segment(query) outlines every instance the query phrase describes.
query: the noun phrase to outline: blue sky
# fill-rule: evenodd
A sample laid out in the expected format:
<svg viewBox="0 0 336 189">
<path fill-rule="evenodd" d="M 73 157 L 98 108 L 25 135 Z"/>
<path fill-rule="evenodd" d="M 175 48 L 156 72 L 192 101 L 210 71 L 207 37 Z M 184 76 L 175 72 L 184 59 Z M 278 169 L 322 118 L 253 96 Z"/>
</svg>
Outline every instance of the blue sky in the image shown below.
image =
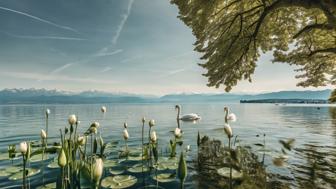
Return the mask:
<svg viewBox="0 0 336 189">
<path fill-rule="evenodd" d="M 206 87 L 207 79 L 201 75 L 205 71 L 197 65 L 200 55 L 193 51 L 193 44 L 195 40 L 190 30 L 177 17 L 178 9 L 167 0 L 101 0 L 97 1 L 73 0 L 60 0 L 56 1 L 48 0 L 0 0 L 0 40 L 0 88 L 42 88 L 72 91 L 95 90 L 114 92 L 123 92 L 160 95 L 169 93 L 190 92 L 206 93 L 211 92 L 223 92 L 223 88 L 217 89 Z M 284 90 L 304 90 L 295 86 L 297 82 L 293 68 L 285 64 L 272 64 L 270 60 L 272 59 L 271 53 L 261 56 L 252 83 L 242 81 L 232 92 L 254 93 Z"/>
</svg>

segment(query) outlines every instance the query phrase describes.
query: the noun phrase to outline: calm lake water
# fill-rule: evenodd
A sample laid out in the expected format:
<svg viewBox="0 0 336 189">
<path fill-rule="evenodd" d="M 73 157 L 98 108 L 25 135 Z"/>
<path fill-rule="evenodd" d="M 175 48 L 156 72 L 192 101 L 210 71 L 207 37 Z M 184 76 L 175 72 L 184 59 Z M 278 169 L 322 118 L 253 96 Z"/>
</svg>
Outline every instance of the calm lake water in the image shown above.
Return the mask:
<svg viewBox="0 0 336 189">
<path fill-rule="evenodd" d="M 224 115 L 223 107 L 228 106 L 232 112 L 237 115 L 238 121 L 231 124 L 234 134 L 238 136 L 241 145 L 249 145 L 261 157 L 262 153 L 258 153 L 259 147 L 254 143 L 262 143 L 262 139 L 255 136 L 266 133 L 266 148 L 270 151 L 266 157 L 267 171 L 276 174 L 281 181 L 290 183 L 293 188 L 304 188 L 306 182 L 318 188 L 336 188 L 336 107 L 308 105 L 289 105 L 259 104 L 219 103 L 200 103 L 196 104 L 182 104 L 182 113 L 197 113 L 203 118 L 197 123 L 182 122 L 181 128 L 184 132 L 184 145 L 191 144 L 191 150 L 187 158 L 189 171 L 185 186 L 187 188 L 199 188 L 198 181 L 192 178 L 198 173 L 192 169 L 191 160 L 195 157 L 197 150 L 196 139 L 198 131 L 203 135 L 222 140 L 225 144 L 228 140 L 224 137 L 223 128 Z M 67 126 L 67 119 L 69 114 L 77 114 L 81 123 L 78 129 L 81 133 L 85 132 L 93 121 L 99 121 L 102 128 L 102 132 L 105 142 L 114 141 L 120 141 L 121 146 L 123 142 L 122 136 L 123 122 L 128 122 L 130 136 L 129 145 L 135 147 L 140 146 L 141 138 L 141 119 L 144 115 L 148 119 L 155 119 L 156 123 L 154 129 L 158 135 L 160 149 L 166 149 L 169 141 L 172 137 L 171 131 L 176 127 L 176 119 L 175 104 L 162 103 L 158 104 L 104 104 L 108 110 L 104 116 L 99 109 L 103 104 L 77 105 L 0 105 L 0 152 L 6 152 L 8 144 L 17 144 L 24 140 L 40 140 L 40 130 L 45 128 L 45 108 L 51 109 L 49 124 L 49 137 L 58 137 L 60 128 Z M 288 165 L 284 167 L 277 167 L 272 164 L 272 157 L 280 154 L 281 146 L 278 140 L 295 138 L 294 148 L 289 154 Z M 21 180 L 11 181 L 4 177 L 0 177 L 0 188 L 20 188 Z M 44 170 L 47 175 L 46 182 L 54 182 L 60 170 L 47 168 Z M 41 173 L 30 178 L 30 182 L 33 188 L 41 183 Z M 178 181 L 159 185 L 165 188 L 174 188 L 178 186 Z M 10 165 L 9 160 L 2 160 L 0 164 L 0 169 Z M 38 163 L 31 163 L 31 167 L 39 167 Z M 139 180 L 134 188 L 140 188 L 141 184 Z M 15 160 L 14 164 L 20 164 L 21 160 Z"/>
</svg>

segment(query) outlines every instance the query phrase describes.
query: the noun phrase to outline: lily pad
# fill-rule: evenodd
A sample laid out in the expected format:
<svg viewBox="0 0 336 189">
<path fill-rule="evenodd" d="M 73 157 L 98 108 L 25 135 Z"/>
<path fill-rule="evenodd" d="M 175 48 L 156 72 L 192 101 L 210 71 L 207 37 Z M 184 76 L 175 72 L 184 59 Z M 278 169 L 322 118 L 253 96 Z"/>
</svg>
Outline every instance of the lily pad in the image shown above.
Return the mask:
<svg viewBox="0 0 336 189">
<path fill-rule="evenodd" d="M 0 170 L 0 177 L 7 177 L 12 174 L 8 172 L 5 171 L 7 170 L 2 169 L 4 170 Z"/>
<path fill-rule="evenodd" d="M 116 176 L 113 177 L 111 176 L 104 178 L 101 182 L 101 186 L 102 186 L 106 188 L 120 189 L 127 188 L 136 184 L 137 180 L 137 178 L 133 176 L 129 175 L 120 175 Z"/>
<path fill-rule="evenodd" d="M 14 166 L 9 166 L 11 167 L 7 167 L 3 170 L 6 172 L 10 173 L 11 174 L 19 172 L 22 170 L 22 167 Z"/>
<path fill-rule="evenodd" d="M 158 176 L 153 175 L 153 179 L 158 181 L 159 182 L 165 183 L 167 182 L 171 182 L 175 180 L 176 180 L 176 175 L 174 174 L 167 173 L 163 173 L 161 174 L 156 175 Z"/>
<path fill-rule="evenodd" d="M 228 167 L 224 167 L 219 169 L 218 168 L 217 173 L 220 175 L 226 178 L 230 178 L 230 168 Z M 233 168 L 232 169 L 232 179 L 237 180 L 242 179 L 243 175 L 241 172 Z"/>
<path fill-rule="evenodd" d="M 38 189 L 56 189 L 56 182 L 52 183 L 50 183 L 43 186 L 40 186 L 36 188 Z"/>
<path fill-rule="evenodd" d="M 159 164 L 157 169 L 160 170 L 165 170 L 170 169 L 168 170 L 173 170 L 177 169 L 178 165 L 177 163 L 171 162 L 164 162 Z"/>
<path fill-rule="evenodd" d="M 31 162 L 37 162 L 42 161 L 42 154 L 38 154 L 33 156 L 28 160 Z M 49 156 L 45 154 L 44 155 L 43 161 L 44 159 L 44 161 L 51 158 L 49 157 L 51 156 Z"/>
<path fill-rule="evenodd" d="M 118 165 L 118 162 L 116 160 L 112 160 L 106 159 L 108 160 L 104 160 L 104 167 L 107 168 L 113 167 Z"/>
<path fill-rule="evenodd" d="M 122 174 L 125 170 L 125 167 L 123 166 L 115 166 L 111 168 L 110 167 L 109 172 L 114 175 L 118 175 Z"/>
<path fill-rule="evenodd" d="M 20 170 L 22 171 L 16 173 L 9 177 L 9 180 L 19 180 L 23 178 L 23 170 Z M 28 172 L 27 178 L 28 177 L 30 177 L 35 175 L 39 173 L 40 171 L 39 169 L 29 168 L 27 168 Z"/>
<path fill-rule="evenodd" d="M 140 163 L 141 164 L 136 164 L 127 170 L 130 172 L 135 173 L 139 173 L 143 171 L 146 172 L 149 170 L 147 166 L 144 165 L 143 168 L 141 163 Z"/>
</svg>

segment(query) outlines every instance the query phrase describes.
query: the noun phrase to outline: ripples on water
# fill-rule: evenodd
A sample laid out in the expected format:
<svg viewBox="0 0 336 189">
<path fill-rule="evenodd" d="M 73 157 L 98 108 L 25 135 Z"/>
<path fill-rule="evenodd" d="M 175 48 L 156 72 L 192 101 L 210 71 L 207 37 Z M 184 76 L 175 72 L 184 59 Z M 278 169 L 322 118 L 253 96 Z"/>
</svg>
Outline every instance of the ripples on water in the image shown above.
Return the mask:
<svg viewBox="0 0 336 189">
<path fill-rule="evenodd" d="M 223 131 L 223 106 L 229 106 L 239 119 L 232 126 L 235 135 L 238 135 L 241 144 L 252 146 L 254 151 L 261 156 L 262 154 L 258 153 L 259 147 L 253 144 L 262 142 L 262 138 L 255 135 L 266 133 L 266 148 L 270 151 L 267 155 L 265 160 L 267 171 L 278 176 L 281 181 L 289 183 L 294 188 L 336 188 L 336 108 L 323 106 L 319 109 L 315 106 L 276 106 L 272 104 L 246 104 L 202 103 L 200 104 L 182 104 L 182 113 L 196 113 L 201 115 L 202 120 L 195 124 L 191 123 L 182 123 L 182 128 L 184 132 L 184 144 L 190 144 L 192 150 L 187 157 L 189 170 L 189 174 L 185 184 L 186 188 L 197 188 L 197 180 L 193 180 L 195 173 L 191 160 L 196 154 L 196 142 L 197 130 L 203 135 L 207 134 L 209 137 L 220 139 L 225 143 Z M 141 141 L 141 119 L 144 115 L 148 119 L 156 119 L 155 129 L 158 135 L 160 147 L 165 150 L 171 136 L 170 131 L 176 127 L 176 113 L 174 109 L 175 104 L 104 104 L 108 110 L 104 117 L 100 110 L 101 104 L 89 105 L 7 105 L 0 106 L 0 151 L 7 151 L 7 146 L 25 140 L 40 140 L 40 130 L 45 128 L 44 112 L 47 107 L 51 110 L 49 125 L 49 137 L 58 137 L 59 129 L 67 126 L 67 118 L 69 114 L 78 114 L 81 124 L 78 129 L 82 134 L 93 121 L 99 121 L 103 131 L 102 135 L 106 141 L 122 140 L 123 122 L 128 122 L 130 137 L 129 142 L 131 146 L 139 146 Z M 272 163 L 272 157 L 277 155 L 281 148 L 278 139 L 296 138 L 294 149 L 288 154 L 289 158 L 286 167 L 275 167 Z M 0 188 L 17 185 L 19 189 L 21 181 L 10 181 L 4 177 L 0 178 Z M 59 170 L 46 168 L 46 182 L 51 182 L 55 180 Z M 41 173 L 29 179 L 32 186 L 40 185 Z M 161 185 L 167 188 L 177 187 L 179 182 Z M 0 169 L 9 165 L 10 161 L 0 161 Z M 31 163 L 31 167 L 38 166 L 38 163 Z M 20 159 L 13 162 L 19 165 Z"/>
</svg>

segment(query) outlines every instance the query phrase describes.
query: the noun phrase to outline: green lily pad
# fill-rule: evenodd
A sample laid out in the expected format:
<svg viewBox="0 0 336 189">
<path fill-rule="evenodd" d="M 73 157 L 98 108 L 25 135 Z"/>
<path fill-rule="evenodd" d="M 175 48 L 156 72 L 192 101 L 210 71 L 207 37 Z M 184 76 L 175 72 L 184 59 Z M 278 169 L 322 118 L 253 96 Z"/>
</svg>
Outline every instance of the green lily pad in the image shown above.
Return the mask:
<svg viewBox="0 0 336 189">
<path fill-rule="evenodd" d="M 33 156 L 28 160 L 31 162 L 37 162 L 42 161 L 42 154 L 38 154 Z M 44 155 L 43 159 L 44 161 L 51 158 L 49 157 L 51 156 L 49 156 L 45 154 Z"/>
<path fill-rule="evenodd" d="M 129 175 L 120 175 L 116 176 L 113 177 L 111 176 L 104 178 L 101 182 L 101 186 L 102 186 L 106 188 L 120 189 L 127 188 L 136 184 L 137 180 L 137 178 L 133 176 Z"/>
<path fill-rule="evenodd" d="M 9 177 L 9 180 L 19 180 L 23 178 L 23 170 L 20 170 L 22 171 L 16 173 Z M 28 177 L 30 177 L 35 175 L 39 173 L 40 171 L 39 169 L 29 168 L 27 168 L 28 172 L 27 178 Z"/>
<path fill-rule="evenodd" d="M 0 177 L 7 177 L 12 174 L 8 172 L 5 171 L 7 170 L 2 169 L 4 170 L 0 170 Z"/>
<path fill-rule="evenodd" d="M 0 155 L 0 161 L 5 160 L 9 160 L 9 156 L 8 152 L 1 152 Z"/>
<path fill-rule="evenodd" d="M 164 161 L 160 162 L 158 166 L 158 170 L 165 170 L 169 169 L 170 170 L 174 170 L 178 168 L 178 163 L 175 158 L 173 159 L 167 159 Z"/>
<path fill-rule="evenodd" d="M 118 175 L 122 174 L 125 170 L 125 167 L 123 166 L 115 166 L 111 168 L 110 167 L 109 172 L 114 175 Z"/>
<path fill-rule="evenodd" d="M 11 167 L 7 167 L 3 170 L 6 172 L 10 173 L 11 174 L 16 173 L 22 171 L 23 168 L 22 167 L 14 166 L 9 166 Z"/>
<path fill-rule="evenodd" d="M 118 164 L 119 163 L 115 160 L 111 160 L 107 159 L 108 160 L 104 160 L 104 168 L 108 168 L 117 166 Z"/>
<path fill-rule="evenodd" d="M 167 173 L 163 173 L 161 174 L 156 175 L 158 176 L 153 175 L 153 179 L 158 181 L 159 182 L 165 183 L 167 182 L 171 182 L 175 180 L 176 180 L 176 175 L 174 174 Z"/>
<path fill-rule="evenodd" d="M 129 155 L 127 158 L 127 160 L 134 161 L 140 161 L 144 158 L 141 156 L 141 154 L 137 156 Z"/>
<path fill-rule="evenodd" d="M 135 173 L 139 173 L 143 171 L 145 172 L 149 171 L 148 167 L 144 165 L 142 166 L 141 162 L 140 164 L 136 164 L 127 170 L 130 172 Z"/>
<path fill-rule="evenodd" d="M 228 167 L 224 167 L 219 169 L 218 168 L 217 173 L 220 175 L 226 178 L 230 178 L 230 168 Z M 237 180 L 242 179 L 243 175 L 241 172 L 232 168 L 232 179 Z"/>
<path fill-rule="evenodd" d="M 56 182 L 52 183 L 50 183 L 43 186 L 40 186 L 36 188 L 38 189 L 56 189 Z"/>
</svg>

